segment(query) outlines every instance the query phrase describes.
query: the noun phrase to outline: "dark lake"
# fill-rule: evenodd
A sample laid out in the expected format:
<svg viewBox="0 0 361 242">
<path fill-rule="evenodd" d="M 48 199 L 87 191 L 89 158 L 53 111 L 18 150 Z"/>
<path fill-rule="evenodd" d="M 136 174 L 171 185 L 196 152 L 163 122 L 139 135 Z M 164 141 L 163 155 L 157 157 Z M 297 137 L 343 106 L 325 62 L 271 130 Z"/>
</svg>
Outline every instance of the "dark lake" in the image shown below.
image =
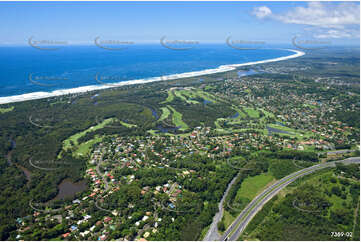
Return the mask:
<svg viewBox="0 0 361 242">
<path fill-rule="evenodd" d="M 53 199 L 51 200 L 58 200 L 71 197 L 74 197 L 76 193 L 81 192 L 87 189 L 88 188 L 87 185 L 86 180 L 83 180 L 75 183 L 73 182 L 69 179 L 64 179 L 58 186 L 59 191 L 56 197 Z"/>
<path fill-rule="evenodd" d="M 280 133 L 289 134 L 289 132 L 283 130 L 275 129 L 277 128 L 272 128 L 268 126 L 267 125 L 268 134 L 272 135 L 270 134 L 275 133 Z"/>
</svg>

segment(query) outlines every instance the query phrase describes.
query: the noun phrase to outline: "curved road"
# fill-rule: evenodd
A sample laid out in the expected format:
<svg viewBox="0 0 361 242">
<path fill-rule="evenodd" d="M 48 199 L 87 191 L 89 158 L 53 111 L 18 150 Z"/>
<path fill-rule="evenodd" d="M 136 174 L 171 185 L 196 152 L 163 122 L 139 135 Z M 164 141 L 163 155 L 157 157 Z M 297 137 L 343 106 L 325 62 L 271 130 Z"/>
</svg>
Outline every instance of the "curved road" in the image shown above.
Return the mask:
<svg viewBox="0 0 361 242">
<path fill-rule="evenodd" d="M 105 190 L 108 190 L 109 189 L 109 185 L 107 180 L 106 177 L 104 177 L 100 171 L 100 168 L 101 162 L 98 162 L 97 167 L 96 165 L 96 170 L 98 174 L 102 179 L 105 185 Z"/>
<path fill-rule="evenodd" d="M 230 225 L 221 238 L 221 240 L 227 240 L 236 241 L 240 236 L 248 224 L 257 213 L 264 205 L 280 191 L 288 185 L 297 179 L 303 176 L 307 175 L 316 171 L 322 169 L 329 167 L 334 167 L 336 163 L 342 163 L 347 164 L 356 163 L 360 163 L 360 157 L 353 157 L 344 160 L 325 163 L 315 165 L 301 170 L 291 174 L 283 178 L 274 184 L 267 188 L 260 194 L 252 200 L 231 225 Z"/>
<path fill-rule="evenodd" d="M 211 224 L 209 229 L 203 240 L 204 241 L 215 241 L 220 240 L 220 236 L 218 232 L 218 228 L 217 226 L 218 222 L 222 220 L 224 210 L 223 205 L 224 201 L 230 190 L 232 186 L 235 182 L 238 176 L 239 176 L 239 172 L 232 180 L 228 185 L 228 186 L 218 206 L 219 210 L 214 216 L 213 219 L 212 224 Z"/>
</svg>

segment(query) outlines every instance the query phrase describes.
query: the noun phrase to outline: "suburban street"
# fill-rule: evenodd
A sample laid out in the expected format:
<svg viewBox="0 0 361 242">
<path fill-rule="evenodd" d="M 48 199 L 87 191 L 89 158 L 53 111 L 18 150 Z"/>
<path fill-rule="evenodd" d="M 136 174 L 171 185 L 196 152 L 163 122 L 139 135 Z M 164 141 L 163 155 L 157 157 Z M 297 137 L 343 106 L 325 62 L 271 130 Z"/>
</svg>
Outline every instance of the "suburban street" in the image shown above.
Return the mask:
<svg viewBox="0 0 361 242">
<path fill-rule="evenodd" d="M 358 163 L 360 162 L 360 157 L 352 157 L 347 159 L 339 161 L 335 161 L 316 165 L 301 170 L 293 173 L 283 178 L 274 184 L 267 188 L 255 198 L 247 206 L 240 214 L 232 224 L 230 225 L 221 238 L 221 240 L 227 240 L 236 241 L 240 236 L 248 224 L 252 219 L 262 208 L 268 201 L 289 184 L 301 177 L 307 175 L 316 171 L 322 169 L 329 167 L 334 167 L 337 162 L 345 164 Z"/>
<path fill-rule="evenodd" d="M 109 184 L 105 176 L 103 175 L 102 174 L 100 170 L 100 167 L 101 163 L 98 163 L 96 167 L 96 171 L 100 177 L 101 177 L 103 181 L 105 186 L 105 190 L 108 190 L 109 188 Z"/>
</svg>

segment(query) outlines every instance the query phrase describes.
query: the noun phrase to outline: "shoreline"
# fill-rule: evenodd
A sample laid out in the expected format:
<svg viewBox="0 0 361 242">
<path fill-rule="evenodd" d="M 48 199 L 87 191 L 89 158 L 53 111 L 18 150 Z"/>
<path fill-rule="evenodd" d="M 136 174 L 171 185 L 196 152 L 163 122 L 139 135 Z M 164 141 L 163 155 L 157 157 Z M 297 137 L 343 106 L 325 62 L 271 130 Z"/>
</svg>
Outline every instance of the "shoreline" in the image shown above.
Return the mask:
<svg viewBox="0 0 361 242">
<path fill-rule="evenodd" d="M 4 97 L 0 97 L 0 104 L 6 104 L 34 100 L 47 98 L 67 95 L 71 94 L 84 93 L 92 91 L 101 90 L 118 87 L 129 85 L 139 84 L 143 84 L 160 81 L 165 81 L 178 79 L 183 78 L 195 77 L 200 76 L 213 74 L 225 72 L 234 70 L 239 67 L 248 66 L 267 63 L 280 61 L 300 57 L 306 54 L 302 51 L 290 49 L 282 49 L 286 50 L 296 53 L 291 55 L 266 60 L 243 63 L 244 64 L 236 64 L 222 65 L 217 68 L 201 70 L 201 71 L 188 72 L 157 77 L 150 78 L 125 81 L 120 82 L 86 86 L 67 89 L 62 89 L 49 92 L 35 92 L 11 96 Z"/>
</svg>

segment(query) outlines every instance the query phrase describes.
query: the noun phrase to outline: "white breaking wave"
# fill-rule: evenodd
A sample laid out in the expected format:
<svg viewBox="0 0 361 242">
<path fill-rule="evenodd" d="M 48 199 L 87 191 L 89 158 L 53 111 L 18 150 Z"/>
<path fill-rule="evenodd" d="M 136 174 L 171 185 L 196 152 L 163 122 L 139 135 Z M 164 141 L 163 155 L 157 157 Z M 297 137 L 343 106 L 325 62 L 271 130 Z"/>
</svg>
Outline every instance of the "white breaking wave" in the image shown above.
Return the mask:
<svg viewBox="0 0 361 242">
<path fill-rule="evenodd" d="M 124 86 L 127 85 L 142 84 L 160 81 L 174 80 L 176 79 L 193 77 L 206 75 L 225 72 L 229 71 L 234 70 L 239 67 L 273 62 L 285 60 L 299 57 L 304 55 L 305 53 L 301 51 L 290 49 L 285 49 L 287 50 L 295 53 L 295 54 L 283 57 L 275 58 L 266 60 L 251 62 L 240 64 L 236 64 L 222 65 L 217 68 L 212 69 L 208 69 L 200 71 L 189 72 L 178 74 L 174 74 L 161 77 L 156 77 L 152 78 L 124 81 L 116 83 L 109 83 L 102 85 L 92 85 L 74 88 L 57 90 L 49 92 L 36 92 L 24 94 L 5 97 L 0 97 L 0 104 L 4 104 L 32 100 L 40 99 L 59 96 L 71 94 L 82 93 L 92 91 Z"/>
</svg>

